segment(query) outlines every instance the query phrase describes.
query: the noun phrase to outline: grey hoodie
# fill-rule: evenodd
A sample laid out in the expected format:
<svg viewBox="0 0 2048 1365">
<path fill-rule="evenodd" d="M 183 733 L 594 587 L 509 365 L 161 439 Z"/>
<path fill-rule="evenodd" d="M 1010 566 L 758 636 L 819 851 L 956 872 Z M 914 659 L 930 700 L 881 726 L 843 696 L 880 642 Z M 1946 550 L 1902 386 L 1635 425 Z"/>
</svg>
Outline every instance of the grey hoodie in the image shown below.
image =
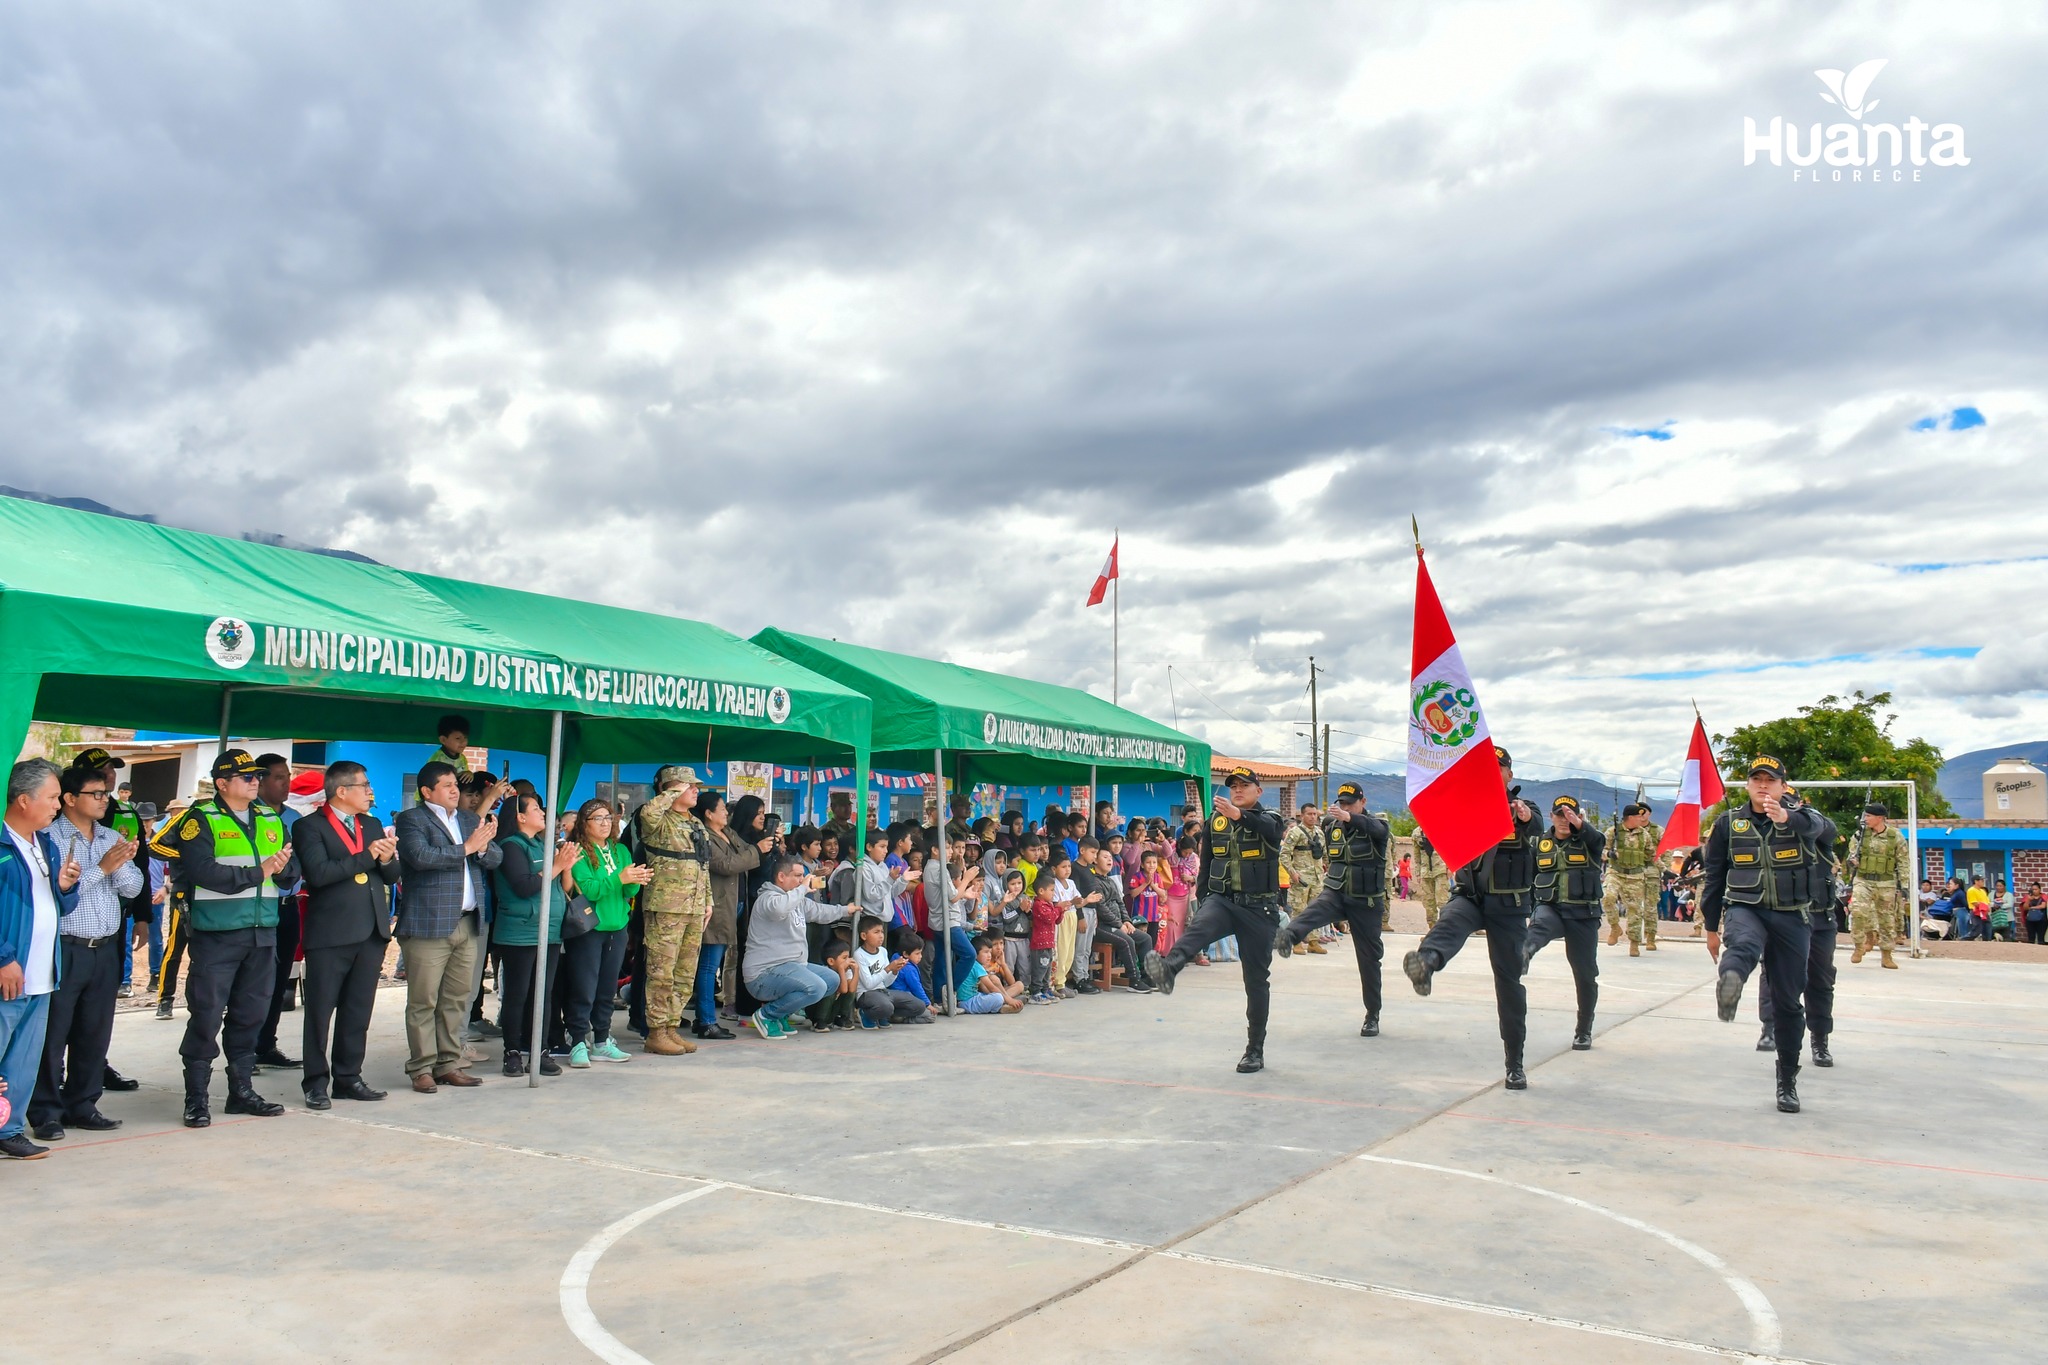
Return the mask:
<svg viewBox="0 0 2048 1365">
<path fill-rule="evenodd" d="M 759 891 L 750 920 L 744 965 L 750 982 L 773 967 L 808 960 L 807 923 L 837 923 L 849 917 L 850 907 L 830 905 L 813 899 L 803 885 L 787 892 L 771 882 Z"/>
</svg>

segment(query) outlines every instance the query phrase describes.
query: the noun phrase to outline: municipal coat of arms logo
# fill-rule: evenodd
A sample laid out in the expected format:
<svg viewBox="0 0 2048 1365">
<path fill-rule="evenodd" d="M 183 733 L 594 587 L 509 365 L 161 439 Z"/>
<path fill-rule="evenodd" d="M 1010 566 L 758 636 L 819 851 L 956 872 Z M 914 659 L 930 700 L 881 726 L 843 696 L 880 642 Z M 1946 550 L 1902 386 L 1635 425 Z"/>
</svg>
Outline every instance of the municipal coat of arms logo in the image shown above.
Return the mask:
<svg viewBox="0 0 2048 1365">
<path fill-rule="evenodd" d="M 237 618 L 219 617 L 210 622 L 206 629 L 204 643 L 209 657 L 219 666 L 229 669 L 239 669 L 246 665 L 254 655 L 255 635 L 248 623 Z"/>
</svg>

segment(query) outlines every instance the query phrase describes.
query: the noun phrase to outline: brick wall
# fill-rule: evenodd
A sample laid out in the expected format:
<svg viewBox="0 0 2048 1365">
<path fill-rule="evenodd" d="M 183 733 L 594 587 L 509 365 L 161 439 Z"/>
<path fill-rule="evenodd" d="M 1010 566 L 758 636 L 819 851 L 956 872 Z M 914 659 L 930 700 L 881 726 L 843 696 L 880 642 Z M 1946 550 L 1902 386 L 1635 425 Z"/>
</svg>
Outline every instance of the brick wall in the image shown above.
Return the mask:
<svg viewBox="0 0 2048 1365">
<path fill-rule="evenodd" d="M 2013 853 L 2015 891 L 2024 892 L 2032 883 L 2039 882 L 2048 889 L 2048 850 L 2021 849 Z"/>
<path fill-rule="evenodd" d="M 1925 869 L 1924 876 L 1929 879 L 1939 888 L 1947 877 L 1946 851 L 1938 846 L 1921 849 L 1922 857 Z"/>
</svg>

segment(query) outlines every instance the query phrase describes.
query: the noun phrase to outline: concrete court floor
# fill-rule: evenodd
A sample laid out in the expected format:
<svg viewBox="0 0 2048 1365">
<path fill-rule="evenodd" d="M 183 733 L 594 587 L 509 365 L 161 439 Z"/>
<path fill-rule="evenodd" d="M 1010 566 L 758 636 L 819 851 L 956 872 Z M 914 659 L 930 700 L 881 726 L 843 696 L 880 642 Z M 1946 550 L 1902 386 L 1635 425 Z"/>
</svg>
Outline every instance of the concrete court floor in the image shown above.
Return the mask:
<svg viewBox="0 0 2048 1365">
<path fill-rule="evenodd" d="M 1697 941 L 1674 940 L 1653 956 L 1602 948 L 1604 1003 L 1595 1050 L 1569 1052 L 1571 989 L 1561 949 L 1546 950 L 1531 973 L 1531 1090 L 1504 1093 L 1484 945 L 1471 945 L 1423 1001 L 1390 969 L 1384 1036 L 1364 1041 L 1350 952 L 1279 963 L 1268 1071 L 1236 1076 L 1243 1003 L 1235 967 L 1191 969 L 1172 998 L 1123 994 L 923 1027 L 708 1045 L 695 1056 L 572 1072 L 533 1091 L 480 1065 L 484 1088 L 420 1098 L 401 1089 L 400 993 L 380 993 L 368 1073 L 392 1098 L 313 1116 L 297 1105 L 297 1072 L 265 1074 L 258 1086 L 293 1106 L 276 1120 L 222 1118 L 198 1134 L 178 1127 L 177 1024 L 123 1014 L 113 1059 L 146 1085 L 104 1105 L 127 1126 L 101 1140 L 74 1133 L 46 1160 L 2 1169 L 12 1265 L 11 1355 L 64 1361 L 605 1360 L 1621 1361 L 1782 1358 L 1839 1362 L 2040 1360 L 2048 1323 L 2040 1231 L 2048 1222 L 2046 969 L 2036 966 L 1922 960 L 1894 973 L 1842 961 L 1836 1069 L 1803 1072 L 1804 1115 L 1777 1115 L 1749 1001 L 1733 1026 L 1712 1018 L 1709 962 Z M 1389 968 L 1415 939 L 1390 936 Z"/>
</svg>

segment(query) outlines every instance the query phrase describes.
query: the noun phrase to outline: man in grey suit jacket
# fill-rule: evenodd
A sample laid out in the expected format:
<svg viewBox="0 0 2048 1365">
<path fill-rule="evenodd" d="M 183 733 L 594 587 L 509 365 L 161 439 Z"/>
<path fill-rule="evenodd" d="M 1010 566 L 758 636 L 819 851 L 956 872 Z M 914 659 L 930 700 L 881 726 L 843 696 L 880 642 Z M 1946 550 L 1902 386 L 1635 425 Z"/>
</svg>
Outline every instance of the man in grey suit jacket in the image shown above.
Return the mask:
<svg viewBox="0 0 2048 1365">
<path fill-rule="evenodd" d="M 481 1084 L 463 1069 L 463 1043 L 468 1005 L 480 946 L 485 873 L 499 864 L 503 851 L 494 841 L 497 825 L 494 815 L 481 818 L 459 808 L 460 786 L 454 767 L 430 760 L 416 775 L 420 804 L 395 816 L 403 890 L 395 931 L 405 952 L 408 992 L 406 1020 L 409 1054 L 406 1069 L 416 1093 L 435 1093 L 440 1085 L 471 1086 Z"/>
</svg>

